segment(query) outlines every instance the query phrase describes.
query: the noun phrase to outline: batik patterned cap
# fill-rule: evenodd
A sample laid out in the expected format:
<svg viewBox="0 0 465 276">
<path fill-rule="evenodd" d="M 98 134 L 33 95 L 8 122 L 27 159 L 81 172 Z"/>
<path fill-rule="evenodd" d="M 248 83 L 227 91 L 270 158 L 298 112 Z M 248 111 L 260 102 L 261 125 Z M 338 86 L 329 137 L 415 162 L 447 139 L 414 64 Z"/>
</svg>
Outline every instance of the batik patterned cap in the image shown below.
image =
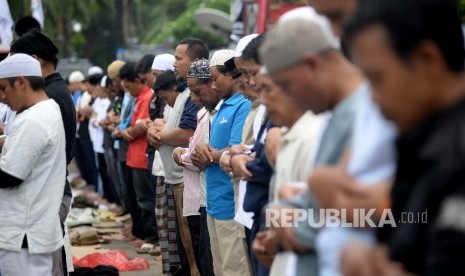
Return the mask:
<svg viewBox="0 0 465 276">
<path fill-rule="evenodd" d="M 210 69 L 210 64 L 209 60 L 205 59 L 199 59 L 201 60 L 194 61 L 191 65 L 189 69 L 187 74 L 187 78 L 204 79 L 208 79 L 210 78 L 209 67 Z"/>
</svg>

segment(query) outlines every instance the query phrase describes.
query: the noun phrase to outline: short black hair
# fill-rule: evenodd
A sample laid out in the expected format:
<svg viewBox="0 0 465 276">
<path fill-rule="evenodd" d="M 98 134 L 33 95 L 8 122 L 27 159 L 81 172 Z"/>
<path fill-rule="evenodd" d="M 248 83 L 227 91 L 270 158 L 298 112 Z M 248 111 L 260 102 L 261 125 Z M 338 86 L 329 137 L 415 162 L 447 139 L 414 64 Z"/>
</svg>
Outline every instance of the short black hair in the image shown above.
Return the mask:
<svg viewBox="0 0 465 276">
<path fill-rule="evenodd" d="M 132 62 L 128 62 L 130 63 L 126 63 L 121 69 L 120 68 L 119 75 L 122 80 L 126 80 L 131 82 L 135 82 L 136 79 L 139 79 L 138 72 L 137 74 L 136 67 L 136 63 Z"/>
<path fill-rule="evenodd" d="M 36 76 L 24 76 L 25 79 L 27 79 L 33 91 L 45 90 L 45 81 L 42 77 Z M 12 87 L 14 83 L 17 78 L 18 77 L 9 77 L 11 78 L 6 78 Z"/>
<path fill-rule="evenodd" d="M 225 67 L 227 68 L 231 75 L 233 79 L 237 79 L 238 78 L 242 75 L 238 70 L 236 67 L 235 62 L 235 57 L 231 58 L 225 62 Z"/>
<path fill-rule="evenodd" d="M 155 57 L 155 55 L 151 54 L 146 54 L 148 55 L 144 55 L 139 61 L 136 66 L 136 70 L 138 74 L 145 74 L 151 72 L 151 68 Z"/>
<path fill-rule="evenodd" d="M 186 51 L 191 60 L 198 59 L 203 59 L 201 58 L 209 59 L 209 49 L 207 45 L 201 40 L 196 38 L 184 38 L 177 44 L 180 45 L 185 44 L 187 45 L 187 49 Z"/>
<path fill-rule="evenodd" d="M 104 76 L 104 74 L 102 73 L 95 73 L 97 74 L 93 74 L 86 77 L 85 81 L 95 86 L 100 84 L 101 80 Z"/>
<path fill-rule="evenodd" d="M 155 93 L 159 93 L 158 92 L 163 90 L 164 91 L 173 89 L 177 87 L 176 75 L 175 74 L 172 70 L 168 70 L 163 72 L 158 76 L 157 77 L 153 87 Z"/>
<path fill-rule="evenodd" d="M 10 52 L 17 53 L 22 53 L 30 55 L 35 55 L 42 59 L 46 61 L 52 62 L 56 68 L 58 62 L 57 55 L 59 51 L 53 42 L 45 35 L 35 28 L 31 30 L 13 42 L 10 48 Z"/>
<path fill-rule="evenodd" d="M 365 28 L 372 25 L 379 24 L 386 29 L 388 38 L 394 51 L 404 60 L 408 60 L 409 55 L 413 52 L 418 44 L 423 41 L 429 40 L 437 44 L 449 68 L 455 72 L 459 72 L 463 71 L 465 58 L 464 41 L 457 1 L 455 0 L 405 0 L 400 3 L 390 0 L 372 0 L 370 1 L 361 1 L 359 8 L 352 19 L 347 24 L 345 32 L 349 39 L 353 37 Z"/>
<path fill-rule="evenodd" d="M 226 75 L 231 75 L 231 73 L 229 69 L 224 65 L 217 65 L 215 66 L 216 68 L 221 74 Z"/>
<path fill-rule="evenodd" d="M 34 17 L 30 16 L 25 16 L 19 19 L 18 19 L 16 23 L 15 22 L 15 27 L 14 29 L 16 34 L 20 37 L 31 30 L 34 29 L 41 31 L 41 27 L 40 24 Z"/>
<path fill-rule="evenodd" d="M 250 61 L 251 60 L 258 64 L 261 64 L 258 51 L 264 40 L 264 34 L 261 34 L 256 37 L 252 39 L 249 43 L 244 49 L 240 58 L 244 60 Z"/>
</svg>

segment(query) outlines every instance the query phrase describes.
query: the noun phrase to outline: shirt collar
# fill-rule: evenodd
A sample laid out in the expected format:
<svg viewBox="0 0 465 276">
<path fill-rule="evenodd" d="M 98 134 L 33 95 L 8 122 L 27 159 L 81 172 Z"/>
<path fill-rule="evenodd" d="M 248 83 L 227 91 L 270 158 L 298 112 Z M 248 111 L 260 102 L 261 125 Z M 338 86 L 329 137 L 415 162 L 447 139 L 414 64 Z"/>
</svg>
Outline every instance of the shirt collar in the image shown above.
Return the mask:
<svg viewBox="0 0 465 276">
<path fill-rule="evenodd" d="M 49 75 L 44 78 L 46 86 L 50 83 L 54 81 L 56 81 L 62 79 L 61 75 L 57 72 L 55 72 Z"/>
<path fill-rule="evenodd" d="M 219 101 L 215 108 L 215 109 L 210 112 L 211 115 L 216 115 L 214 114 L 218 113 L 219 109 L 220 109 L 224 102 L 223 98 L 222 100 Z"/>
<path fill-rule="evenodd" d="M 142 89 L 141 93 L 137 96 L 137 99 L 139 99 L 143 97 L 148 93 L 152 92 L 152 89 L 148 86 L 144 86 Z"/>
<path fill-rule="evenodd" d="M 232 106 L 236 104 L 244 98 L 242 94 L 239 92 L 235 92 L 235 94 L 231 96 L 231 97 L 227 99 L 223 102 L 225 105 L 229 105 Z"/>
<path fill-rule="evenodd" d="M 182 92 L 186 90 L 187 86 L 187 82 L 180 82 L 182 83 L 178 83 L 176 88 L 178 92 Z"/>
<path fill-rule="evenodd" d="M 446 109 L 434 114 L 410 130 L 401 134 L 397 141 L 397 146 L 398 152 L 414 152 L 420 149 L 428 146 L 429 141 L 434 142 L 433 136 L 439 132 L 442 132 L 452 124 L 449 124 L 458 118 L 465 117 L 463 114 L 465 110 L 465 99 L 463 99 Z"/>
</svg>

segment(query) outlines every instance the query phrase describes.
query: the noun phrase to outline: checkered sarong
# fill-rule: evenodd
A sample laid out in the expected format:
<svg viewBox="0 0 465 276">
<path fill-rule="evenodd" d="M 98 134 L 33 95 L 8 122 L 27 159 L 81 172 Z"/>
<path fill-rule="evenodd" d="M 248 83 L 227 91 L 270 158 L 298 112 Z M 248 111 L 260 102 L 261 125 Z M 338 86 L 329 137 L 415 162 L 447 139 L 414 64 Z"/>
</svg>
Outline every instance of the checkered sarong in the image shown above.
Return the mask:
<svg viewBox="0 0 465 276">
<path fill-rule="evenodd" d="M 158 177 L 159 181 L 157 181 L 156 190 L 156 205 L 155 210 L 158 233 L 159 234 L 160 246 L 162 255 L 163 271 L 165 273 L 169 272 L 171 267 L 180 265 L 180 261 L 177 244 L 176 223 L 176 219 L 174 195 L 171 185 L 167 185 L 163 177 Z"/>
</svg>

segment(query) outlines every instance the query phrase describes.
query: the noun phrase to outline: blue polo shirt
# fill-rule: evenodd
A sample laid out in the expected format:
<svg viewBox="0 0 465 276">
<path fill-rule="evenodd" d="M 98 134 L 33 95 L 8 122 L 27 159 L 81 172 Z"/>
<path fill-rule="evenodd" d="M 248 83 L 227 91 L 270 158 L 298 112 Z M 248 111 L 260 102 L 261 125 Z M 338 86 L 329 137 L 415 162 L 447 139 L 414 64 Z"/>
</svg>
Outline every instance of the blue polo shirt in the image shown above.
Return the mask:
<svg viewBox="0 0 465 276">
<path fill-rule="evenodd" d="M 214 120 L 212 121 L 210 135 L 210 145 L 214 148 L 220 150 L 241 143 L 243 126 L 251 108 L 251 102 L 245 98 L 241 93 L 236 93 L 222 104 Z M 230 181 L 230 177 L 220 168 L 219 164 L 214 164 L 207 167 L 205 171 L 206 178 L 207 200 L 207 206 L 206 210 L 209 215 L 215 219 L 220 220 L 230 220 L 234 218 L 235 211 L 234 194 L 233 186 Z"/>
</svg>

